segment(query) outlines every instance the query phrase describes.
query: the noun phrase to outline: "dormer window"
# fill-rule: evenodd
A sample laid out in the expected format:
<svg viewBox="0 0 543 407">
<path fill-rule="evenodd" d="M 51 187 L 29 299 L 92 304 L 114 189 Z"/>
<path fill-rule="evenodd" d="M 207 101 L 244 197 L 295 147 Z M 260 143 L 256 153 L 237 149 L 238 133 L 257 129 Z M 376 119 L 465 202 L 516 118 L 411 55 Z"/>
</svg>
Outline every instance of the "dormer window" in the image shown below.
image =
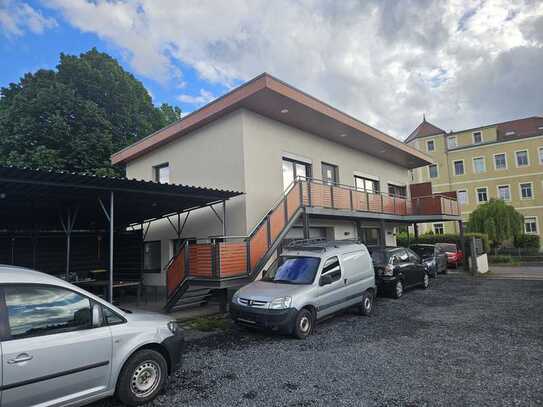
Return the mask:
<svg viewBox="0 0 543 407">
<path fill-rule="evenodd" d="M 515 131 L 508 131 L 504 134 L 507 136 L 511 136 L 515 135 Z"/>
<path fill-rule="evenodd" d="M 447 139 L 447 145 L 449 149 L 451 149 L 457 147 L 457 140 L 456 136 L 449 136 Z"/>
<path fill-rule="evenodd" d="M 473 139 L 473 144 L 481 144 L 483 140 L 482 137 L 482 133 L 481 131 L 477 131 L 472 133 Z"/>
</svg>

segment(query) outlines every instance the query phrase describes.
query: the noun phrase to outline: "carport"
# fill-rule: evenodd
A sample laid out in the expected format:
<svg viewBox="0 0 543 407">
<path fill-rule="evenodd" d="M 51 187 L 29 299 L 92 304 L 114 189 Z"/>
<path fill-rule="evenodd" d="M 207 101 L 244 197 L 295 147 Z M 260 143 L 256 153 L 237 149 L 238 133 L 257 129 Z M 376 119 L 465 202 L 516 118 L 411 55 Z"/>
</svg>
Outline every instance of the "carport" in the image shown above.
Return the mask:
<svg viewBox="0 0 543 407">
<path fill-rule="evenodd" d="M 122 178 L 79 174 L 69 172 L 40 170 L 7 166 L 0 166 L 0 231 L 7 233 L 18 233 L 25 232 L 35 236 L 45 233 L 60 232 L 65 235 L 65 271 L 66 279 L 70 279 L 71 244 L 74 231 L 105 231 L 109 237 L 108 300 L 113 298 L 115 234 L 130 228 L 140 228 L 143 242 L 150 223 L 160 219 L 166 218 L 180 237 L 184 222 L 192 210 L 209 206 L 218 218 L 224 231 L 226 227 L 226 200 L 241 194 L 240 192 L 171 184 L 162 184 L 154 182 Z M 219 206 L 223 209 L 221 217 L 213 206 Z M 144 267 L 141 263 L 140 278 Z"/>
</svg>

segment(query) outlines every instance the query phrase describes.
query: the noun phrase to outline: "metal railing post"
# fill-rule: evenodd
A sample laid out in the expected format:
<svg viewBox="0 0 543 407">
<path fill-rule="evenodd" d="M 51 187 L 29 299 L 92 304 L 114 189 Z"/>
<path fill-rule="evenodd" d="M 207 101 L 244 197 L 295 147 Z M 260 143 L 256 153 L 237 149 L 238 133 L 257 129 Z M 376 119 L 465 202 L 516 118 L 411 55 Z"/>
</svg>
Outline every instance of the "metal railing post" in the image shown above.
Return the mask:
<svg viewBox="0 0 543 407">
<path fill-rule="evenodd" d="M 310 207 L 312 206 L 311 187 L 311 181 L 309 180 L 305 181 L 307 182 L 308 200 L 308 206 Z"/>
<path fill-rule="evenodd" d="M 268 249 L 271 245 L 271 225 L 270 216 L 269 214 L 266 218 L 267 236 L 267 247 Z"/>
<path fill-rule="evenodd" d="M 353 193 L 352 189 L 349 190 L 350 202 L 350 210 L 352 211 L 354 210 L 353 205 Z"/>
<path fill-rule="evenodd" d="M 247 238 L 246 241 L 246 250 L 247 274 L 251 274 L 251 267 L 250 242 L 250 238 Z"/>
<path fill-rule="evenodd" d="M 183 252 L 184 260 L 185 276 L 188 277 L 190 272 L 190 253 L 189 242 L 187 239 L 184 244 L 184 254 Z"/>
</svg>

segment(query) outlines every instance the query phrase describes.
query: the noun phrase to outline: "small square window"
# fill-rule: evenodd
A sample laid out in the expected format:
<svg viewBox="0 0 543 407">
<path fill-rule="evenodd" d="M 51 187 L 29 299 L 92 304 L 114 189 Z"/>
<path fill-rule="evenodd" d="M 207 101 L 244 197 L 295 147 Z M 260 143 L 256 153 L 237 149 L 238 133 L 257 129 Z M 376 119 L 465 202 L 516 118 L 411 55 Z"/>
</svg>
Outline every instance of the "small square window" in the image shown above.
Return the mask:
<svg viewBox="0 0 543 407">
<path fill-rule="evenodd" d="M 461 160 L 457 160 L 459 161 L 454 161 L 454 171 L 455 175 L 459 176 L 464 174 L 464 162 Z"/>
<path fill-rule="evenodd" d="M 438 176 L 438 169 L 436 164 L 433 164 L 428 166 L 429 173 L 429 177 L 432 178 L 437 178 Z"/>
<path fill-rule="evenodd" d="M 539 147 L 539 163 L 543 165 L 543 147 Z"/>
<path fill-rule="evenodd" d="M 506 201 L 511 201 L 510 188 L 508 185 L 504 185 L 502 186 L 498 186 L 498 198 L 503 200 Z"/>
<path fill-rule="evenodd" d="M 488 195 L 487 188 L 483 187 L 481 188 L 477 188 L 476 192 L 477 194 L 477 199 L 479 203 L 489 202 L 488 201 Z"/>
<path fill-rule="evenodd" d="M 443 235 L 444 233 L 444 227 L 443 223 L 437 223 L 433 225 L 434 233 L 439 235 Z"/>
<path fill-rule="evenodd" d="M 507 136 L 511 136 L 515 135 L 515 131 L 508 131 L 504 134 Z"/>
<path fill-rule="evenodd" d="M 169 165 L 170 164 L 166 163 L 154 167 L 154 181 L 160 183 L 169 183 L 170 175 L 170 170 Z"/>
<path fill-rule="evenodd" d="M 447 145 L 449 149 L 451 149 L 457 147 L 457 137 L 455 136 L 449 136 L 447 139 Z"/>
<path fill-rule="evenodd" d="M 524 166 L 528 166 L 529 164 L 529 160 L 528 151 L 526 150 L 521 150 L 523 151 L 518 151 L 516 152 L 516 156 L 517 166 L 519 167 Z"/>
<path fill-rule="evenodd" d="M 521 199 L 532 199 L 533 195 L 532 190 L 532 184 L 530 183 L 524 183 L 520 184 Z"/>
<path fill-rule="evenodd" d="M 486 166 L 485 162 L 484 157 L 478 157 L 473 159 L 474 172 L 478 174 L 486 172 Z"/>
<path fill-rule="evenodd" d="M 482 139 L 482 133 L 481 131 L 477 131 L 472 133 L 473 137 L 473 143 L 476 144 L 481 144 L 483 140 Z"/>
<path fill-rule="evenodd" d="M 457 192 L 457 199 L 460 204 L 464 205 L 468 203 L 468 198 L 467 191 L 465 190 L 460 190 L 458 191 Z"/>
<path fill-rule="evenodd" d="M 524 220 L 524 229 L 526 234 L 537 234 L 538 232 L 537 218 L 535 217 L 525 217 Z"/>
<path fill-rule="evenodd" d="M 433 140 L 428 140 L 427 143 L 427 151 L 430 152 L 431 152 L 435 151 L 435 141 Z"/>
<path fill-rule="evenodd" d="M 500 154 L 496 154 L 494 157 L 495 168 L 498 170 L 499 169 L 506 169 L 507 167 L 506 153 L 500 153 Z"/>
</svg>

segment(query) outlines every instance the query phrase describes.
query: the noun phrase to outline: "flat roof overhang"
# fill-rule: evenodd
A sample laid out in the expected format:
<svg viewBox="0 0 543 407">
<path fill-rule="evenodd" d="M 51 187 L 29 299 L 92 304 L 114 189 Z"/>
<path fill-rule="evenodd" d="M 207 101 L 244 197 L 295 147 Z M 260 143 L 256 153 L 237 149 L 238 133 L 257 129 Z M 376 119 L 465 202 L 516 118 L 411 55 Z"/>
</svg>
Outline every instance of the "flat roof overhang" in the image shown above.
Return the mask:
<svg viewBox="0 0 543 407">
<path fill-rule="evenodd" d="M 152 220 L 221 202 L 242 194 L 240 192 L 171 184 L 161 184 L 149 181 L 78 174 L 67 172 L 59 172 L 0 166 L 0 230 L 62 230 L 61 217 L 65 217 L 67 209 L 72 211 L 72 216 L 77 212 L 74 228 L 80 230 L 107 229 L 109 223 L 99 202 L 100 199 L 107 210 L 111 196 L 113 191 L 115 210 L 115 227 L 119 228 Z"/>
<path fill-rule="evenodd" d="M 262 74 L 169 126 L 164 128 L 112 155 L 112 164 L 122 164 L 134 159 L 238 109 L 246 109 L 285 124 L 381 158 L 409 169 L 431 164 L 431 158 L 423 153 L 331 106 L 267 74 Z"/>
</svg>

